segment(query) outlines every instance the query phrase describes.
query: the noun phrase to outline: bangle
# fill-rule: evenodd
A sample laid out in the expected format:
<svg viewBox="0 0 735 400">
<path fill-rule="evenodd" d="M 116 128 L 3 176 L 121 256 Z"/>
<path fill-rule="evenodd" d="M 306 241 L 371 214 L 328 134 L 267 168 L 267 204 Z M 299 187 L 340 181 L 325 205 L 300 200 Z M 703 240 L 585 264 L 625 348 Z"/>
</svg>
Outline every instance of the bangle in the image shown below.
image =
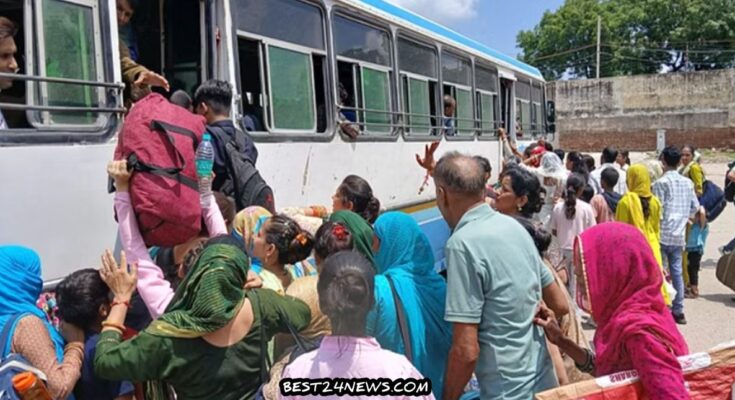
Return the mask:
<svg viewBox="0 0 735 400">
<path fill-rule="evenodd" d="M 117 305 L 123 305 L 127 307 L 125 308 L 130 308 L 130 302 L 128 301 L 121 301 L 115 300 L 111 303 L 111 307 L 113 307 Z"/>
<path fill-rule="evenodd" d="M 102 324 L 103 328 L 111 328 L 117 330 L 122 334 L 125 330 L 125 329 L 124 325 L 116 323 L 109 321 L 103 321 Z"/>
</svg>

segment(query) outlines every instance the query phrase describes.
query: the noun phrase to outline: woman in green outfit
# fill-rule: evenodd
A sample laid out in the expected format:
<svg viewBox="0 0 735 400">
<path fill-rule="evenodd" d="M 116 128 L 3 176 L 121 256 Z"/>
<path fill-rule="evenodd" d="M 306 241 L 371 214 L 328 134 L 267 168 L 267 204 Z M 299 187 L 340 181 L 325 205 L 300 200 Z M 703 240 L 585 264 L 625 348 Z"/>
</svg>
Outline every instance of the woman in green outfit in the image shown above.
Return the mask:
<svg viewBox="0 0 735 400">
<path fill-rule="evenodd" d="M 178 399 L 253 399 L 262 383 L 263 345 L 279 332 L 287 333 L 289 324 L 298 331 L 305 328 L 311 319 L 307 304 L 293 298 L 279 295 L 269 289 L 244 290 L 249 265 L 248 260 L 239 242 L 230 237 L 219 237 L 210 240 L 192 269 L 180 285 L 165 313 L 149 327 L 132 340 L 123 342 L 121 338 L 129 302 L 136 286 L 137 266 L 133 265 L 129 273 L 123 252 L 119 267 L 108 250 L 103 257 L 102 277 L 111 289 L 115 299 L 96 348 L 95 371 L 100 378 L 111 380 L 127 379 L 136 382 L 149 382 L 147 399 L 173 398 L 166 387 L 172 387 Z"/>
</svg>

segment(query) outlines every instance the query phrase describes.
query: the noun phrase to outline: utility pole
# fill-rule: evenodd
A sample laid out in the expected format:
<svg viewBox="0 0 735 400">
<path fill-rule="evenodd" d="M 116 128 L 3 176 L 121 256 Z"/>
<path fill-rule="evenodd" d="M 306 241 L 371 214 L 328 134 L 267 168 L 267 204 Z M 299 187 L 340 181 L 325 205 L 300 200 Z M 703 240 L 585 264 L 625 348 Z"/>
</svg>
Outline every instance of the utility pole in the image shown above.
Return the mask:
<svg viewBox="0 0 735 400">
<path fill-rule="evenodd" d="M 600 77 L 600 59 L 601 53 L 600 55 L 601 39 L 601 16 L 598 15 L 597 28 L 597 37 L 596 60 L 596 78 L 599 79 Z"/>
</svg>

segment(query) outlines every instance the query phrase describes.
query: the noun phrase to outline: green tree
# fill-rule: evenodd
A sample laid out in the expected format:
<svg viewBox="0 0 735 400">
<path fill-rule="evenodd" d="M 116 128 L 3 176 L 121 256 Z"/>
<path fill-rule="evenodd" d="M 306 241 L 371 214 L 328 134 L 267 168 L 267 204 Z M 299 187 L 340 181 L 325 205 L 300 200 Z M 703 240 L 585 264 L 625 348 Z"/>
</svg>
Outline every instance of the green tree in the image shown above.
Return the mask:
<svg viewBox="0 0 735 400">
<path fill-rule="evenodd" d="M 735 0 L 568 0 L 558 10 L 544 14 L 539 24 L 530 31 L 523 31 L 518 34 L 517 41 L 522 50 L 521 59 L 540 68 L 546 79 L 558 79 L 566 75 L 591 78 L 595 76 L 597 20 L 599 15 L 602 19 L 601 76 L 611 76 L 689 70 L 704 70 L 735 67 Z"/>
</svg>

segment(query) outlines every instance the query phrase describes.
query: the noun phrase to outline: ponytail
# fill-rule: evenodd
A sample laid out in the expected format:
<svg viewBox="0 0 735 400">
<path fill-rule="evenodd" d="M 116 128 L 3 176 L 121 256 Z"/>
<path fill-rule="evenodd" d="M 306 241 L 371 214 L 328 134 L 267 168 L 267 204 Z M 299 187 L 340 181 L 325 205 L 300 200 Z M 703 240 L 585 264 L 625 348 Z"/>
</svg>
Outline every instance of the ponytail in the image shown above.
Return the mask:
<svg viewBox="0 0 735 400">
<path fill-rule="evenodd" d="M 650 216 L 650 198 L 648 197 L 641 197 L 639 196 L 641 203 L 643 214 L 646 219 Z"/>
<path fill-rule="evenodd" d="M 287 216 L 281 215 L 277 215 L 270 218 L 265 233 L 266 242 L 275 246 L 278 253 L 278 262 L 282 264 L 294 264 L 309 257 L 314 247 L 314 238 L 309 232 L 302 229 L 297 222 Z"/>
<path fill-rule="evenodd" d="M 577 193 L 584 187 L 585 183 L 582 176 L 578 174 L 574 173 L 567 179 L 565 198 L 565 215 L 568 220 L 574 219 L 576 215 Z"/>
</svg>

